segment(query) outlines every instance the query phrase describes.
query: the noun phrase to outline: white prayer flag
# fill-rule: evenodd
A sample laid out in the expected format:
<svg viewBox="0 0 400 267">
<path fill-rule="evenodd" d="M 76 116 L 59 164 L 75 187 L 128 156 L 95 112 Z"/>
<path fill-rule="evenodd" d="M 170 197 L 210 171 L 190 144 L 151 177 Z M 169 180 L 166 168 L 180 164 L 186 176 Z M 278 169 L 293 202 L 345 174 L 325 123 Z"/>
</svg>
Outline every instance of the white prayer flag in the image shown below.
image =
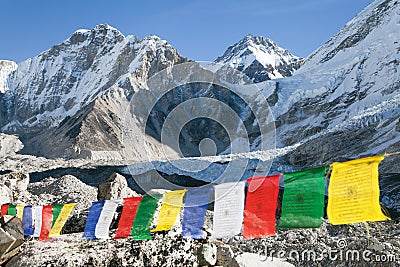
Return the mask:
<svg viewBox="0 0 400 267">
<path fill-rule="evenodd" d="M 95 233 L 96 238 L 103 239 L 109 239 L 109 229 L 111 224 L 119 202 L 121 202 L 122 201 L 112 200 L 106 200 L 101 213 L 99 217 L 99 219 L 96 226 Z"/>
<path fill-rule="evenodd" d="M 39 237 L 41 232 L 42 222 L 42 213 L 43 207 L 41 206 L 34 206 L 32 210 L 33 221 L 34 231 L 33 237 Z"/>
<path fill-rule="evenodd" d="M 245 186 L 245 182 L 231 183 L 226 183 L 215 186 L 215 203 L 214 207 L 213 228 L 211 239 L 223 238 L 228 237 L 232 237 L 241 233 L 242 223 L 243 219 L 244 205 L 245 191 L 244 193 Z"/>
</svg>

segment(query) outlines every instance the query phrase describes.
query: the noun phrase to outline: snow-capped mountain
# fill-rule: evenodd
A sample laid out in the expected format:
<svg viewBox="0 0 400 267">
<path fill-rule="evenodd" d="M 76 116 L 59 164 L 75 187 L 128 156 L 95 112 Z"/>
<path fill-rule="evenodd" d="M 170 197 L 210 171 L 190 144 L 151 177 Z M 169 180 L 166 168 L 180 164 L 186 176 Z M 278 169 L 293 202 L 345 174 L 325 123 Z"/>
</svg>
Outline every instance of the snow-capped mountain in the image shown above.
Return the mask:
<svg viewBox="0 0 400 267">
<path fill-rule="evenodd" d="M 134 90 L 140 86 L 151 75 L 165 68 L 177 63 L 182 63 L 186 61 L 174 48 L 165 41 L 156 36 L 149 36 L 141 40 L 134 36 L 125 36 L 116 29 L 108 25 L 104 24 L 96 26 L 93 30 L 78 30 L 70 38 L 35 57 L 18 64 L 18 68 L 8 76 L 7 83 L 10 89 L 4 94 L 0 94 L 1 108 L 0 126 L 4 132 L 19 134 L 25 145 L 25 153 L 29 153 L 54 157 L 84 157 L 93 156 L 91 151 L 106 151 L 106 156 L 121 148 L 121 121 Z"/>
<path fill-rule="evenodd" d="M 292 77 L 277 80 L 278 86 L 273 94 L 277 100 L 272 108 L 277 122 L 277 137 L 281 147 L 301 143 L 299 147 L 286 158 L 291 166 L 316 166 L 334 161 L 400 150 L 400 3 L 394 0 L 378 0 L 368 6 L 325 44 L 306 59 L 302 67 Z M 385 165 L 393 172 L 400 172 L 400 168 L 387 164 L 396 157 L 385 159 Z"/>
<path fill-rule="evenodd" d="M 222 56 L 217 58 L 215 62 L 238 70 L 243 72 L 247 75 L 252 78 L 254 82 L 261 82 L 267 80 L 291 76 L 295 70 L 299 68 L 302 62 L 302 58 L 295 56 L 287 50 L 280 47 L 278 45 L 268 38 L 260 36 L 254 36 L 249 34 L 241 40 L 228 48 Z"/>
<path fill-rule="evenodd" d="M 279 162 L 290 168 L 317 166 L 337 160 L 344 160 L 360 156 L 400 150 L 400 78 L 399 74 L 400 50 L 400 13 L 398 1 L 392 0 L 377 0 L 365 9 L 325 44 L 304 61 L 279 47 L 267 38 L 248 36 L 228 49 L 216 62 L 227 68 L 235 68 L 244 72 L 262 89 L 269 102 L 276 121 L 278 146 L 292 152 Z M 140 40 L 133 36 L 125 36 L 117 30 L 107 25 L 100 25 L 91 30 L 79 30 L 63 43 L 55 46 L 36 57 L 18 64 L 18 68 L 7 75 L 5 93 L 0 93 L 0 124 L 3 132 L 18 133 L 25 145 L 25 152 L 54 157 L 121 158 L 120 152 L 124 145 L 121 139 L 124 116 L 130 99 L 146 82 L 151 75 L 169 66 L 187 61 L 168 43 L 155 36 L 150 36 Z M 188 87 L 169 95 L 155 109 L 149 128 L 155 141 L 151 146 L 153 155 L 159 155 L 159 129 L 168 113 L 182 101 L 197 93 L 196 87 Z M 184 129 L 184 142 L 190 154 L 207 131 L 218 146 L 218 152 L 227 152 L 226 137 L 213 123 L 193 123 Z M 204 95 L 219 98 L 235 109 L 252 135 L 252 148 L 257 149 L 257 130 L 254 126 L 254 119 L 239 99 L 231 94 L 217 94 L 218 87 L 205 90 L 197 88 Z M 143 159 L 144 147 L 132 145 L 131 149 L 137 159 Z M 389 166 L 390 171 L 398 171 L 395 166 Z M 0 73 L 8 73 L 1 67 Z M 134 131 L 137 126 L 133 125 L 130 130 Z M 300 69 L 293 73 L 301 65 Z"/>
<path fill-rule="evenodd" d="M 126 89 L 132 89 L 132 83 L 139 83 L 147 78 L 151 74 L 172 64 L 185 61 L 171 45 L 155 36 L 150 36 L 140 40 L 134 36 L 125 36 L 116 29 L 108 25 L 104 24 L 96 26 L 93 30 L 78 30 L 70 38 L 35 57 L 19 63 L 16 71 L 9 77 L 8 82 L 10 89 L 4 97 L 8 101 L 7 112 L 8 117 L 7 124 L 1 122 L 4 131 L 23 131 L 27 128 L 30 133 L 35 127 L 56 127 L 63 120 L 74 115 L 112 87 L 116 86 Z"/>
</svg>

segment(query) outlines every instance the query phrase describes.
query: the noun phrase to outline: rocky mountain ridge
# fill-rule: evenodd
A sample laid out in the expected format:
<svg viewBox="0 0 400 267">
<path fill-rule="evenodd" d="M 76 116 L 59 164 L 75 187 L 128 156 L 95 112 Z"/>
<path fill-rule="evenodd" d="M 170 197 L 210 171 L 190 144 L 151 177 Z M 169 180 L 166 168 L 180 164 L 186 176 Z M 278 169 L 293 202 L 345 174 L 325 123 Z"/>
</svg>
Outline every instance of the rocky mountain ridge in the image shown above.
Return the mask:
<svg viewBox="0 0 400 267">
<path fill-rule="evenodd" d="M 325 164 L 334 161 L 399 150 L 399 45 L 399 3 L 393 0 L 378 0 L 370 5 L 351 21 L 336 35 L 307 59 L 304 64 L 293 76 L 271 80 L 258 80 L 256 71 L 246 73 L 261 88 L 271 107 L 277 128 L 277 144 L 279 148 L 287 148 L 288 155 L 277 160 L 286 171 Z M 23 153 L 40 155 L 52 158 L 81 158 L 111 160 L 122 160 L 121 151 L 124 146 L 121 136 L 122 124 L 129 101 L 138 88 L 144 87 L 149 76 L 166 67 L 187 61 L 168 43 L 152 35 L 141 40 L 131 36 L 124 36 L 117 30 L 107 25 L 100 25 L 92 30 L 78 30 L 66 41 L 19 65 L 16 71 L 10 73 L 7 78 L 8 90 L 0 96 L 1 110 L 0 114 L 2 131 L 19 134 L 25 146 Z M 232 46 L 217 61 L 227 68 L 247 69 L 256 59 L 260 63 L 264 62 L 257 56 L 280 51 L 277 61 L 285 59 L 288 69 L 294 61 L 298 63 L 302 60 L 277 47 L 270 39 L 248 35 L 243 40 Z M 180 103 L 180 98 L 168 95 L 169 107 L 156 110 L 161 116 L 153 121 L 155 130 L 168 111 Z M 245 114 L 246 107 L 232 98 L 227 101 L 238 107 L 239 114 Z M 143 148 L 139 146 L 134 148 L 136 160 L 143 160 Z M 383 169 L 389 173 L 400 172 L 395 165 L 390 163 Z M 245 125 L 252 125 L 254 118 L 242 116 Z M 152 154 L 157 155 L 160 151 L 156 149 L 160 140 L 154 140 Z M 224 140 L 220 136 L 214 135 L 217 141 Z M 190 134 L 200 129 L 194 127 Z M 206 94 L 215 95 L 210 89 Z M 261 64 L 266 72 L 268 66 Z M 256 134 L 256 128 L 249 128 Z M 197 141 L 189 146 L 199 145 Z M 257 145 L 253 144 L 253 149 L 257 150 Z"/>
</svg>

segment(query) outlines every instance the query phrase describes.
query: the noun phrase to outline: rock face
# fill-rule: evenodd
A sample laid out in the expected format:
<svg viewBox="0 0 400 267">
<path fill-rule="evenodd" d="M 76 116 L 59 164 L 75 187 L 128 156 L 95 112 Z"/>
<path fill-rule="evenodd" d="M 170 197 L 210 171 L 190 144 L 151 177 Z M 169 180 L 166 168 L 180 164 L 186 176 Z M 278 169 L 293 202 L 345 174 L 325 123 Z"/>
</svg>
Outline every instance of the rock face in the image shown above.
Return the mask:
<svg viewBox="0 0 400 267">
<path fill-rule="evenodd" d="M 117 173 L 114 173 L 108 178 L 103 182 L 99 184 L 98 190 L 98 194 L 97 198 L 99 201 L 104 200 L 120 200 L 124 198 L 135 196 L 139 196 L 139 194 L 135 193 L 133 190 L 128 187 L 128 185 L 127 181 L 125 177 Z"/>
</svg>

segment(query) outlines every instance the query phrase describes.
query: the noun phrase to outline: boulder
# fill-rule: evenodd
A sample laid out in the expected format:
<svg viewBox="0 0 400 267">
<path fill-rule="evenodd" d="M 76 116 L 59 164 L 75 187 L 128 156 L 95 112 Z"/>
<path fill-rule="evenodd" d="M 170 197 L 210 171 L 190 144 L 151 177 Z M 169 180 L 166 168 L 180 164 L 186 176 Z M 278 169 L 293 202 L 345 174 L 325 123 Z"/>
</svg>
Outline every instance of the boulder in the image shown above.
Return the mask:
<svg viewBox="0 0 400 267">
<path fill-rule="evenodd" d="M 7 186 L 3 184 L 0 184 L 0 205 L 2 204 L 9 203 L 13 202 L 13 198 L 11 189 Z"/>
<path fill-rule="evenodd" d="M 0 175 L 0 203 L 5 203 L 12 202 L 18 200 L 18 199 L 21 194 L 21 193 L 26 191 L 29 183 L 29 174 L 24 173 L 20 172 L 11 172 L 11 173 Z M 11 198 L 10 196 L 11 193 Z"/>
<path fill-rule="evenodd" d="M 0 157 L 6 157 L 10 155 L 12 155 L 19 151 L 23 148 L 23 144 L 22 143 L 17 136 L 13 135 L 9 135 L 2 133 L 0 133 Z"/>
<path fill-rule="evenodd" d="M 10 216 L 4 216 L 0 218 L 0 264 L 4 263 L 14 256 L 19 252 L 19 246 L 23 243 L 24 239 L 22 222 L 18 218 Z"/>
<path fill-rule="evenodd" d="M 217 254 L 216 259 L 217 257 L 217 264 L 218 266 L 231 267 L 239 267 L 239 266 L 234 257 L 234 253 L 229 245 L 221 245 L 217 247 Z"/>
<path fill-rule="evenodd" d="M 99 201 L 104 200 L 116 200 L 134 196 L 139 196 L 138 194 L 128 187 L 128 185 L 127 181 L 125 177 L 117 173 L 113 173 L 112 175 L 103 182 L 99 184 L 98 189 L 98 195 L 97 197 Z"/>
<path fill-rule="evenodd" d="M 205 244 L 201 245 L 197 252 L 197 255 L 199 266 L 213 266 L 216 264 L 217 260 L 217 248 L 215 244 L 209 243 L 207 244 Z"/>
</svg>

